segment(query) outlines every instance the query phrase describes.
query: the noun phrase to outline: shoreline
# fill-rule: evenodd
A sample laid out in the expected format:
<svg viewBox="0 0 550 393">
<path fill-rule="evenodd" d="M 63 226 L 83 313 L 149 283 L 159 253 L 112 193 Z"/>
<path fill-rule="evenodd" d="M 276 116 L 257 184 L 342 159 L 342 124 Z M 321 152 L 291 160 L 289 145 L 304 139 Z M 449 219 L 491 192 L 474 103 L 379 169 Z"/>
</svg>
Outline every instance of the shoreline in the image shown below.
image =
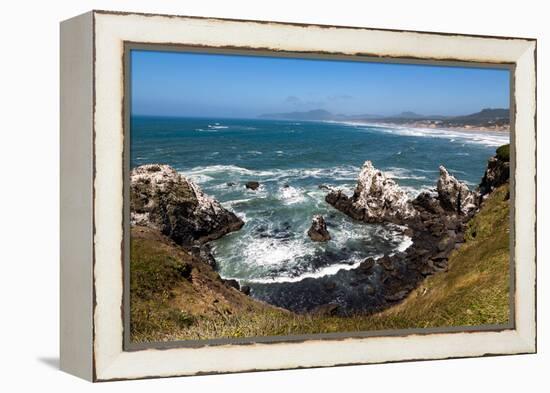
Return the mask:
<svg viewBox="0 0 550 393">
<path fill-rule="evenodd" d="M 497 129 L 491 129 L 487 127 L 478 127 L 466 125 L 467 126 L 447 127 L 430 126 L 426 124 L 420 124 L 416 122 L 401 123 L 383 122 L 348 121 L 326 120 L 321 122 L 358 126 L 365 126 L 385 128 L 411 129 L 421 131 L 449 131 L 470 133 L 474 134 L 479 133 L 483 134 L 486 133 L 490 133 L 504 135 L 510 135 L 510 131 L 509 127 L 501 127 Z"/>
</svg>

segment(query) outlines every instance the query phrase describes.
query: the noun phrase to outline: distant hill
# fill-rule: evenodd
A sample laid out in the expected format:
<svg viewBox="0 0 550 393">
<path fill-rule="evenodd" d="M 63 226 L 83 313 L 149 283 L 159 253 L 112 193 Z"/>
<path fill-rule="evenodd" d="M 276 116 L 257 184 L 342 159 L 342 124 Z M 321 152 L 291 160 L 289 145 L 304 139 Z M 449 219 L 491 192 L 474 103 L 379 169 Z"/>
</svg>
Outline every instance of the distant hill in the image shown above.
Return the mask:
<svg viewBox="0 0 550 393">
<path fill-rule="evenodd" d="M 372 121 L 394 123 L 431 122 L 443 126 L 481 126 L 504 125 L 509 124 L 510 117 L 509 113 L 509 109 L 501 108 L 485 108 L 479 112 L 458 116 L 432 115 L 424 115 L 409 111 L 405 111 L 395 115 L 383 116 L 385 115 L 365 114 L 351 115 L 335 114 L 323 109 L 318 109 L 307 111 L 297 111 L 285 113 L 277 113 L 263 114 L 258 117 L 268 119 L 297 120 L 308 120 L 312 121 L 319 120 L 352 121 L 350 120 L 363 121 Z"/>
<path fill-rule="evenodd" d="M 509 109 L 496 108 L 496 109 L 491 108 L 487 108 L 472 114 L 461 116 L 457 116 L 447 119 L 450 121 L 484 121 L 505 120 L 509 121 L 510 115 Z"/>
<path fill-rule="evenodd" d="M 350 120 L 373 119 L 377 119 L 383 117 L 379 115 L 369 114 L 348 115 L 342 114 L 335 114 L 323 109 L 315 109 L 317 110 L 303 111 L 299 111 L 284 113 L 269 113 L 260 115 L 259 118 L 270 119 L 299 120 Z"/>
<path fill-rule="evenodd" d="M 423 118 L 426 116 L 422 115 L 421 115 L 411 111 L 404 111 L 397 115 L 391 117 L 401 118 L 414 119 Z"/>
</svg>

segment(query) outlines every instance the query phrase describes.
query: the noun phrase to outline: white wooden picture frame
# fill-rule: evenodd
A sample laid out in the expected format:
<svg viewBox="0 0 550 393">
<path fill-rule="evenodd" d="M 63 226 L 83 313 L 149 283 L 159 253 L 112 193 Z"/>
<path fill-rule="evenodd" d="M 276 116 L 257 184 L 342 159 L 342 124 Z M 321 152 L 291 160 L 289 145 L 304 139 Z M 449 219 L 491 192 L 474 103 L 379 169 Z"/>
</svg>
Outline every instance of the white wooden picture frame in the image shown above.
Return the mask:
<svg viewBox="0 0 550 393">
<path fill-rule="evenodd" d="M 178 16 L 92 11 L 61 23 L 61 369 L 90 381 L 99 381 L 313 367 L 528 353 L 536 352 L 536 39 L 489 37 L 348 27 L 292 24 Z M 124 339 L 124 156 L 125 152 L 124 125 L 124 50 L 127 43 L 166 45 L 225 50 L 259 51 L 308 56 L 355 56 L 385 60 L 472 62 L 510 65 L 513 71 L 513 171 L 516 192 L 512 193 L 514 207 L 513 212 L 514 242 L 511 246 L 514 264 L 514 322 L 509 328 L 496 331 L 441 331 L 357 337 L 317 338 L 295 341 L 213 345 L 195 347 L 127 348 Z"/>
</svg>

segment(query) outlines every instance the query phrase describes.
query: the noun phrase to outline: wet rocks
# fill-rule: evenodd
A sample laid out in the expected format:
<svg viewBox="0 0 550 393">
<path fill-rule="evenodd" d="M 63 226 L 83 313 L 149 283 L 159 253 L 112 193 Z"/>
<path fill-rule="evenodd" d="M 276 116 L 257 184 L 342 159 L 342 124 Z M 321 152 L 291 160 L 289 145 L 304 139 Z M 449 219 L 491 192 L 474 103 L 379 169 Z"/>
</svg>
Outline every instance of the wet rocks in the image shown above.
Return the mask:
<svg viewBox="0 0 550 393">
<path fill-rule="evenodd" d="M 321 215 L 315 215 L 312 220 L 312 224 L 307 233 L 312 241 L 321 242 L 325 242 L 331 239 L 331 237 L 327 229 L 326 223 L 324 219 Z"/>
<path fill-rule="evenodd" d="M 250 295 L 251 291 L 251 290 L 250 286 L 246 285 L 244 285 L 240 287 L 240 291 L 246 295 Z"/>
<path fill-rule="evenodd" d="M 240 285 L 238 281 L 234 279 L 223 279 L 223 283 L 228 286 L 235 289 L 240 291 L 241 290 Z"/>
<path fill-rule="evenodd" d="M 232 212 L 222 207 L 220 203 L 206 194 L 193 182 L 180 174 L 170 166 L 157 164 L 147 164 L 133 169 L 130 174 L 130 220 L 132 225 L 140 225 L 150 227 L 158 230 L 179 244 L 188 246 L 201 245 L 242 227 L 245 223 Z"/>
<path fill-rule="evenodd" d="M 215 259 L 212 253 L 212 247 L 208 244 L 192 246 L 188 249 L 193 256 L 212 267 L 214 270 L 217 269 L 217 264 Z"/>
<path fill-rule="evenodd" d="M 357 269 L 362 272 L 366 274 L 368 274 L 373 271 L 372 270 L 376 262 L 374 258 L 371 257 L 366 259 L 362 262 L 361 263 Z"/>
<path fill-rule="evenodd" d="M 445 210 L 456 212 L 463 215 L 468 215 L 474 212 L 478 206 L 478 196 L 476 192 L 470 191 L 466 184 L 457 180 L 455 177 L 449 174 L 445 167 L 441 166 L 439 167 L 440 175 L 437 184 L 437 188 L 438 198 L 441 205 Z"/>
<path fill-rule="evenodd" d="M 257 190 L 259 188 L 260 184 L 259 182 L 255 181 L 249 181 L 245 183 L 245 187 L 248 189 L 253 190 Z"/>
<path fill-rule="evenodd" d="M 407 296 L 408 292 L 407 290 L 401 290 L 401 291 L 391 294 L 389 294 L 385 296 L 385 300 L 389 301 L 390 302 L 395 302 L 399 301 L 403 299 Z"/>
<path fill-rule="evenodd" d="M 508 151 L 510 146 L 508 144 L 497 149 L 497 154 L 493 157 L 489 158 L 486 170 L 479 186 L 479 191 L 482 196 L 486 195 L 496 188 L 504 184 L 509 180 L 510 174 L 510 169 L 509 154 L 503 154 L 502 150 L 508 146 Z"/>
<path fill-rule="evenodd" d="M 437 195 L 431 192 L 423 191 L 417 195 L 417 196 L 412 202 L 416 209 L 422 209 L 426 211 L 431 214 L 435 214 L 439 215 L 444 213 L 440 203 L 436 198 Z"/>
<path fill-rule="evenodd" d="M 406 193 L 400 188 L 394 180 L 388 177 L 382 172 L 374 167 L 370 161 L 366 161 L 363 166 L 358 178 L 357 184 L 353 196 L 349 197 L 340 190 L 331 190 L 325 199 L 330 204 L 354 219 L 370 223 L 377 223 L 388 222 L 401 223 L 410 219 L 416 215 L 416 211 L 409 200 Z"/>
</svg>

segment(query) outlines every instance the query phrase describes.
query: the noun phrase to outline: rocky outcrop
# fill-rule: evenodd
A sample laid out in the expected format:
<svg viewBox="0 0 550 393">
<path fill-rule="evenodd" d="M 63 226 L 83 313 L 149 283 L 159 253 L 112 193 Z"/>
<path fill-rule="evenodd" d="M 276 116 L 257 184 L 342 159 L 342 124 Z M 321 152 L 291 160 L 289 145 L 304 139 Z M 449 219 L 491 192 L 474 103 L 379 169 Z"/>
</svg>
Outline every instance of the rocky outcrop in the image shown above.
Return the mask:
<svg viewBox="0 0 550 393">
<path fill-rule="evenodd" d="M 466 223 L 477 209 L 478 195 L 464 184 L 451 175 L 444 167 L 440 167 L 440 174 L 435 191 L 423 192 L 411 201 L 395 182 L 373 167 L 372 163 L 367 161 L 362 168 L 353 196 L 349 197 L 339 190 L 327 188 L 326 202 L 353 218 L 364 222 L 395 223 L 406 226 L 405 234 L 411 238 L 412 244 L 405 251 L 382 256 L 376 260 L 369 258 L 362 262 L 356 269 L 346 272 L 338 272 L 339 279 L 352 280 L 353 291 L 363 290 L 365 298 L 369 299 L 368 308 L 384 308 L 403 299 L 428 275 L 447 269 L 448 258 L 453 250 L 464 241 L 464 232 Z M 362 309 L 364 300 L 343 292 L 337 296 L 355 299 L 349 307 Z M 377 275 L 378 287 L 371 280 Z M 326 301 L 330 301 L 328 294 Z"/>
<path fill-rule="evenodd" d="M 411 245 L 405 250 L 387 254 L 378 258 L 368 257 L 351 269 L 341 269 L 334 274 L 317 277 L 308 277 L 296 282 L 250 283 L 255 298 L 299 313 L 310 313 L 324 315 L 355 315 L 359 313 L 372 313 L 388 308 L 405 299 L 426 277 L 435 273 L 447 271 L 454 251 L 465 242 L 465 232 L 469 222 L 478 210 L 477 194 L 451 175 L 442 166 L 436 189 L 421 193 L 414 199 L 408 200 L 395 184 L 389 183 L 387 178 L 367 162 L 362 170 L 353 196 L 349 196 L 329 185 L 321 185 L 319 188 L 327 191 L 326 200 L 335 208 L 360 221 L 400 223 L 404 234 L 410 237 Z M 406 214 L 401 215 L 397 213 L 399 206 L 404 207 Z"/>
<path fill-rule="evenodd" d="M 247 189 L 256 190 L 260 187 L 260 183 L 256 181 L 248 181 L 245 185 L 245 186 Z"/>
<path fill-rule="evenodd" d="M 312 224 L 307 233 L 311 240 L 318 242 L 325 242 L 331 239 L 331 237 L 327 229 L 326 223 L 324 219 L 321 215 L 315 215 L 312 220 Z"/>
<path fill-rule="evenodd" d="M 437 184 L 438 199 L 442 207 L 446 210 L 454 212 L 463 215 L 468 215 L 474 212 L 477 208 L 478 195 L 475 191 L 470 191 L 466 184 L 457 180 L 455 177 L 449 174 L 445 167 L 441 166 L 439 167 L 440 175 Z"/>
<path fill-rule="evenodd" d="M 479 191 L 482 197 L 486 195 L 496 188 L 508 182 L 510 175 L 510 162 L 505 158 L 508 158 L 498 154 L 493 157 L 489 158 L 486 170 L 479 186 Z"/>
<path fill-rule="evenodd" d="M 366 161 L 363 166 L 358 178 L 357 184 L 353 196 L 349 197 L 340 190 L 333 190 L 326 196 L 325 200 L 334 207 L 355 219 L 370 223 L 378 223 L 387 222 L 402 223 L 411 219 L 417 214 L 408 198 L 406 193 L 400 188 L 394 180 L 388 177 L 382 172 L 374 167 L 370 161 Z"/>
<path fill-rule="evenodd" d="M 200 245 L 220 237 L 230 232 L 240 229 L 245 223 L 233 213 L 223 208 L 219 202 L 207 195 L 193 182 L 180 174 L 169 165 L 147 164 L 133 169 L 130 174 L 130 220 L 132 225 L 146 226 L 158 230 L 180 245 Z"/>
</svg>

